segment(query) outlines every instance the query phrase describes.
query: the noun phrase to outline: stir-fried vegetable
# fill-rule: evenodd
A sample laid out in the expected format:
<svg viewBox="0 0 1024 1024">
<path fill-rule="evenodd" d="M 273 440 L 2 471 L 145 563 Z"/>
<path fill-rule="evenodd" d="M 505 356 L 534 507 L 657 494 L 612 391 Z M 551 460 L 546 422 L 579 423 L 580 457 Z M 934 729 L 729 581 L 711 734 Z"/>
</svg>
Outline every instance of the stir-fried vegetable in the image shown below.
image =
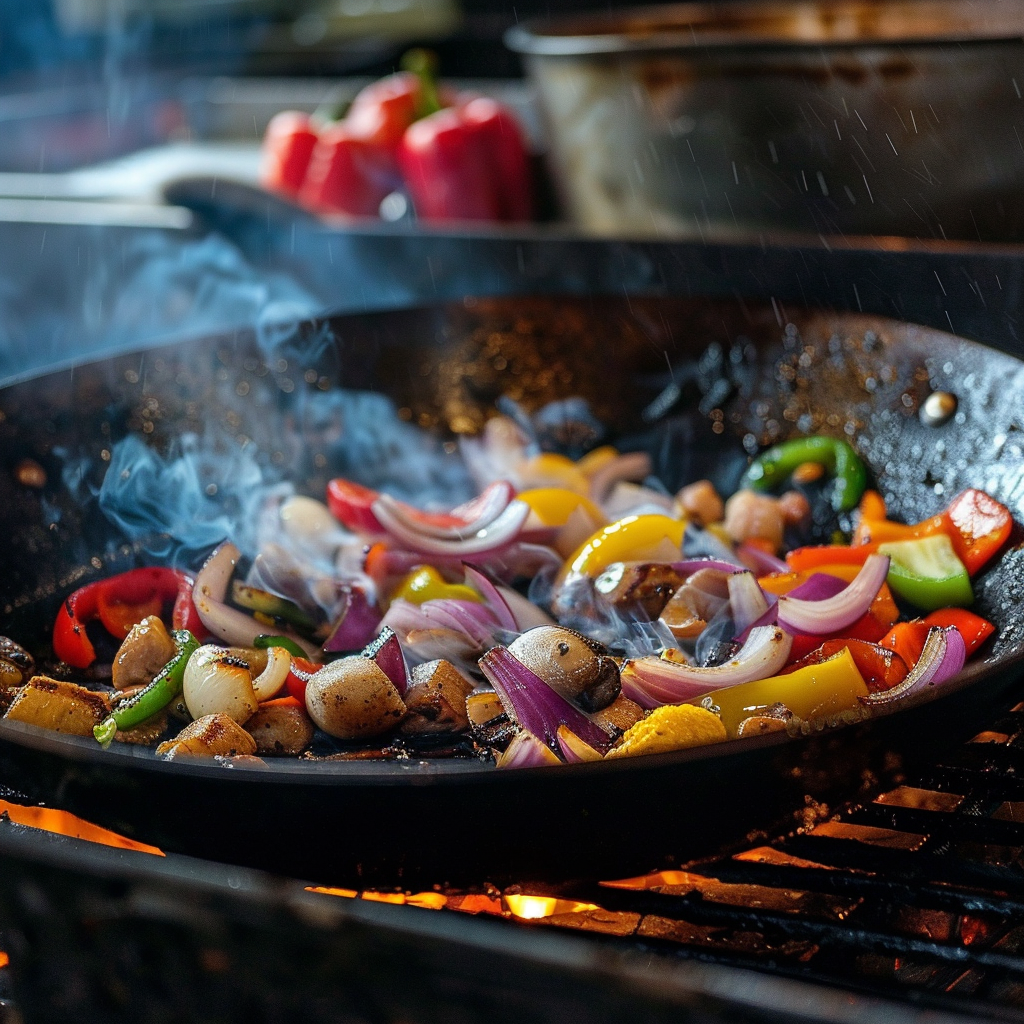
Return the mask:
<svg viewBox="0 0 1024 1024">
<path fill-rule="evenodd" d="M 75 591 L 62 607 L 54 632 L 55 653 L 72 669 L 83 670 L 97 660 L 86 626 L 125 640 L 113 666 L 114 698 L 82 703 L 77 689 L 36 675 L 28 653 L 0 643 L 0 687 L 19 720 L 54 728 L 91 729 L 102 744 L 166 733 L 164 710 L 196 721 L 158 748 L 167 756 L 424 756 L 487 751 L 500 768 L 542 766 L 664 752 L 781 731 L 796 735 L 878 714 L 948 682 L 993 632 L 993 625 L 964 607 L 973 602 L 972 580 L 1005 543 L 1013 526 L 1009 511 L 982 491 L 965 490 L 939 515 L 915 524 L 894 523 L 850 443 L 818 436 L 785 442 L 752 461 L 744 482 L 764 492 L 827 471 L 835 478 L 824 494 L 826 520 L 856 508 L 851 544 L 798 545 L 780 558 L 783 539 L 804 536 L 813 495 L 738 492 L 724 501 L 709 481 L 697 481 L 671 497 L 650 480 L 650 456 L 602 446 L 579 459 L 537 450 L 525 416 L 488 424 L 493 450 L 466 449 L 480 479 L 478 496 L 448 509 L 422 509 L 346 479 L 329 482 L 326 507 L 305 496 L 281 515 L 282 536 L 296 534 L 320 560 L 261 552 L 245 576 L 246 558 L 229 541 L 216 548 L 195 579 L 171 569 L 137 570 Z M 173 604 L 172 626 L 188 620 L 195 628 L 167 633 L 162 621 Z"/>
</svg>

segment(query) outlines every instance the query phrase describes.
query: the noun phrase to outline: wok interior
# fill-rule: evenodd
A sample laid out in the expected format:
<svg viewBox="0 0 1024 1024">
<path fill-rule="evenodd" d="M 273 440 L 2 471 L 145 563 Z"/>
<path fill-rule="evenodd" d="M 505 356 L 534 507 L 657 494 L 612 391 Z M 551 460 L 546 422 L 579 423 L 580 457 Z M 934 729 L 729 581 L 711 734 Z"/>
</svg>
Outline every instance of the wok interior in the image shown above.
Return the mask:
<svg viewBox="0 0 1024 1024">
<path fill-rule="evenodd" d="M 340 317 L 261 333 L 204 338 L 144 352 L 132 352 L 9 387 L 0 393 L 0 445 L 6 470 L 0 484 L 0 533 L 5 571 L 0 581 L 3 632 L 38 651 L 45 648 L 55 608 L 80 583 L 151 560 L 101 513 L 93 493 L 103 476 L 114 443 L 132 433 L 160 451 L 185 434 L 207 436 L 215 423 L 223 438 L 257 453 L 257 462 L 319 498 L 329 477 L 341 474 L 379 484 L 387 450 L 371 465 L 337 465 L 349 424 L 329 399 L 339 389 L 384 392 L 406 420 L 444 436 L 476 432 L 504 394 L 532 411 L 557 398 L 584 397 L 620 447 L 647 447 L 668 487 L 706 476 L 726 491 L 735 484 L 749 451 L 789 436 L 817 432 L 849 436 L 861 449 L 893 515 L 911 522 L 938 512 L 964 487 L 979 486 L 1009 506 L 1018 522 L 1024 521 L 1024 435 L 1019 424 L 1024 365 L 1011 357 L 939 332 L 868 316 L 779 309 L 775 306 L 677 299 L 500 298 L 403 311 Z M 998 663 L 1024 649 L 1024 599 L 1019 552 L 1014 548 L 977 584 L 977 606 L 999 629 L 987 660 Z M 958 395 L 958 415 L 942 428 L 926 427 L 918 417 L 919 404 L 935 388 Z M 17 468 L 27 458 L 46 469 L 46 485 L 37 489 L 17 482 Z"/>
</svg>

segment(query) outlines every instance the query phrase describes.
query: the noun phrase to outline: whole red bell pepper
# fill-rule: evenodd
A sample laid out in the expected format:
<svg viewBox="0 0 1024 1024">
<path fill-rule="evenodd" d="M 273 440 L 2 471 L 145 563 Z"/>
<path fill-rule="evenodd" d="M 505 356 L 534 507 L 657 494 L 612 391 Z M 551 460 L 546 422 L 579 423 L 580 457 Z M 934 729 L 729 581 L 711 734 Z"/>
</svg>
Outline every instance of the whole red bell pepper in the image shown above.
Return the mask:
<svg viewBox="0 0 1024 1024">
<path fill-rule="evenodd" d="M 400 72 L 373 83 L 359 92 L 353 101 L 345 118 L 324 128 L 313 151 L 299 197 L 304 206 L 322 213 L 340 213 L 359 216 L 377 216 L 383 198 L 403 185 L 397 153 L 405 131 L 419 114 L 423 89 L 421 78 L 410 72 Z"/>
<path fill-rule="evenodd" d="M 134 570 L 86 585 L 72 593 L 64 602 L 56 618 L 53 634 L 53 648 L 58 658 L 70 666 L 81 669 L 88 668 L 96 659 L 95 649 L 85 630 L 89 622 L 99 620 L 113 636 L 123 640 L 134 624 L 153 614 L 159 614 L 165 603 L 173 602 L 172 629 L 187 630 L 199 636 L 206 634 L 192 599 L 193 579 L 185 573 L 170 568 L 148 567 Z"/>
<path fill-rule="evenodd" d="M 533 200 L 529 159 L 522 134 L 513 116 L 493 99 L 474 97 L 415 121 L 405 133 L 399 152 L 399 162 L 418 217 L 425 221 L 478 220 L 506 222 L 527 220 L 532 216 Z"/>
<path fill-rule="evenodd" d="M 309 116 L 305 113 L 294 111 L 284 111 L 272 118 L 267 127 L 263 143 L 263 165 L 260 182 L 267 188 L 293 197 L 298 195 L 305 180 L 311 157 L 318 140 L 318 133 Z"/>
</svg>

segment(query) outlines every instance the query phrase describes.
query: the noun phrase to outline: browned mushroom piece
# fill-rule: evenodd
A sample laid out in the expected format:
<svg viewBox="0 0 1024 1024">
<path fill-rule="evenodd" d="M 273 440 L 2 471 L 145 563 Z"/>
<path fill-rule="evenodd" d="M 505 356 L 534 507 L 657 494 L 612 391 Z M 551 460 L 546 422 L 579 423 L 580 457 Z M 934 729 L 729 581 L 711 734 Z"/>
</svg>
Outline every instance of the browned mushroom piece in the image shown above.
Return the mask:
<svg viewBox="0 0 1024 1024">
<path fill-rule="evenodd" d="M 0 636 L 0 691 L 6 691 L 22 685 L 32 677 L 35 669 L 34 661 L 30 653 L 13 641 L 6 637 Z"/>
<path fill-rule="evenodd" d="M 176 654 L 176 646 L 160 618 L 152 614 L 132 627 L 117 653 L 112 664 L 112 684 L 118 690 L 149 683 Z"/>
<path fill-rule="evenodd" d="M 446 660 L 440 659 L 415 666 L 412 671 L 411 684 L 404 697 L 408 713 L 401 726 L 401 732 L 408 734 L 414 734 L 463 731 L 468 728 L 467 699 L 473 688 L 473 684 L 463 676 L 455 666 Z"/>
<path fill-rule="evenodd" d="M 518 731 L 517 725 L 509 718 L 496 692 L 492 690 L 476 690 L 468 696 L 466 702 L 466 709 L 470 732 L 474 739 L 482 745 L 502 749 L 510 743 Z"/>
<path fill-rule="evenodd" d="M 682 585 L 687 577 L 667 563 L 628 563 L 618 562 L 609 566 L 595 579 L 595 589 L 619 609 L 635 614 L 639 614 L 648 620 L 656 620 L 674 592 Z"/>
<path fill-rule="evenodd" d="M 343 739 L 358 739 L 378 736 L 395 728 L 406 713 L 406 707 L 401 696 L 389 678 L 372 659 L 359 655 L 353 655 L 331 663 L 314 674 L 307 685 L 305 698 L 307 711 L 317 726 L 330 735 Z"/>
<path fill-rule="evenodd" d="M 105 694 L 92 691 L 73 683 L 36 675 L 19 692 L 4 715 L 5 720 L 19 722 L 62 733 L 91 737 L 96 726 L 110 713 L 110 702 Z"/>
<path fill-rule="evenodd" d="M 577 703 L 586 710 L 592 712 L 608 706 L 619 694 L 621 687 L 618 666 L 601 644 L 573 630 L 563 627 L 546 625 L 533 628 L 515 639 L 509 646 L 510 653 L 564 697 Z"/>
<path fill-rule="evenodd" d="M 297 756 L 309 746 L 313 739 L 315 730 L 311 719 L 304 708 L 286 704 L 261 705 L 245 725 L 245 729 L 254 738 L 257 753 L 276 756 L 283 755 Z"/>
<path fill-rule="evenodd" d="M 686 581 L 673 595 L 661 612 L 660 621 L 679 639 L 691 639 L 699 635 L 710 621 L 725 605 L 729 597 L 728 586 L 729 572 L 717 569 L 701 569 L 689 577 Z"/>
<path fill-rule="evenodd" d="M 633 725 L 645 717 L 647 713 L 640 705 L 620 693 L 618 697 L 607 707 L 595 713 L 593 717 L 598 724 L 604 727 L 611 727 L 624 733 Z"/>
</svg>

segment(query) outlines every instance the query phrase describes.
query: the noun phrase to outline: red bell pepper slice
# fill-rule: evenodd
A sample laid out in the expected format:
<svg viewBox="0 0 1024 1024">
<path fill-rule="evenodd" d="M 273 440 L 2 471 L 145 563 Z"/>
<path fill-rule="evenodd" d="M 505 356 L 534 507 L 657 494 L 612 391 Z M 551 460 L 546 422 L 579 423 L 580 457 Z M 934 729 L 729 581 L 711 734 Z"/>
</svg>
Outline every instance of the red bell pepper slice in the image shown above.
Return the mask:
<svg viewBox="0 0 1024 1024">
<path fill-rule="evenodd" d="M 933 611 L 922 620 L 928 626 L 955 627 L 961 635 L 964 641 L 968 657 L 995 632 L 995 626 L 980 616 L 961 608 L 949 608 Z"/>
<path fill-rule="evenodd" d="M 877 544 L 866 543 L 853 547 L 842 545 L 826 545 L 808 546 L 794 549 L 786 554 L 785 561 L 794 571 L 803 572 L 825 568 L 830 565 L 845 565 L 862 566 L 866 561 L 868 556 L 877 550 Z"/>
<path fill-rule="evenodd" d="M 58 658 L 74 668 L 87 669 L 96 659 L 95 649 L 86 632 L 87 623 L 98 619 L 117 639 L 124 639 L 132 625 L 151 614 L 158 614 L 165 602 L 173 602 L 172 628 L 189 630 L 201 636 L 205 632 L 192 600 L 193 579 L 179 570 L 157 567 L 147 567 L 129 571 L 85 586 L 72 593 L 64 602 L 55 621 L 53 635 L 54 651 Z M 133 614 L 138 617 L 124 628 Z"/>
<path fill-rule="evenodd" d="M 976 489 L 968 489 L 954 499 L 943 515 L 948 524 L 948 530 L 956 552 L 971 576 L 975 575 L 1003 545 L 1009 537 L 1013 526 L 1012 516 L 1007 508 L 986 493 Z"/>
<path fill-rule="evenodd" d="M 920 657 L 925 644 L 930 626 L 921 620 L 897 623 L 879 642 L 879 646 L 893 651 L 897 654 L 910 666 L 915 665 Z"/>
<path fill-rule="evenodd" d="M 317 671 L 321 666 L 307 659 L 292 656 L 291 665 L 284 687 L 289 695 L 305 707 L 305 692 L 310 676 Z"/>
<path fill-rule="evenodd" d="M 890 689 L 904 679 L 909 671 L 909 666 L 898 654 L 875 643 L 854 639 L 839 638 L 828 640 L 796 662 L 789 663 L 781 675 L 830 659 L 846 647 L 849 651 L 868 688 L 873 692 Z"/>
<path fill-rule="evenodd" d="M 294 111 L 284 111 L 272 118 L 267 127 L 263 142 L 263 166 L 261 180 L 266 188 L 291 196 L 297 196 L 305 179 L 309 163 L 318 139 L 318 134 L 308 115 Z"/>
</svg>

